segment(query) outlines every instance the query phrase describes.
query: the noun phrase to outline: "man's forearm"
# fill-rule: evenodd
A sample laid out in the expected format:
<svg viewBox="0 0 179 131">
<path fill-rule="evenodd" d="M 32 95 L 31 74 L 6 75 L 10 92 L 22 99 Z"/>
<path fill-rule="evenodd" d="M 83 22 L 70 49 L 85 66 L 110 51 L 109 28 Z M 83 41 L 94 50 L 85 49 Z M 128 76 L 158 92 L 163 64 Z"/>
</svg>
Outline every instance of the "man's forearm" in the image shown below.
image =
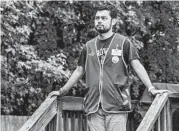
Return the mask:
<svg viewBox="0 0 179 131">
<path fill-rule="evenodd" d="M 155 89 L 155 88 L 152 84 L 148 75 L 145 69 L 141 63 L 137 60 L 132 60 L 131 63 L 132 66 L 135 71 L 143 83 L 148 89 L 149 92 L 153 95 L 165 93 L 172 93 L 171 91 L 167 90 L 159 90 Z"/>
<path fill-rule="evenodd" d="M 81 66 L 78 66 L 71 76 L 67 82 L 63 87 L 62 89 L 63 91 L 67 91 L 71 89 L 78 81 L 82 76 L 84 71 L 84 70 Z"/>
<path fill-rule="evenodd" d="M 142 64 L 137 60 L 133 60 L 131 63 L 132 66 L 135 71 L 143 83 L 148 89 L 148 90 L 152 90 L 150 89 L 154 88 L 146 71 Z"/>
</svg>

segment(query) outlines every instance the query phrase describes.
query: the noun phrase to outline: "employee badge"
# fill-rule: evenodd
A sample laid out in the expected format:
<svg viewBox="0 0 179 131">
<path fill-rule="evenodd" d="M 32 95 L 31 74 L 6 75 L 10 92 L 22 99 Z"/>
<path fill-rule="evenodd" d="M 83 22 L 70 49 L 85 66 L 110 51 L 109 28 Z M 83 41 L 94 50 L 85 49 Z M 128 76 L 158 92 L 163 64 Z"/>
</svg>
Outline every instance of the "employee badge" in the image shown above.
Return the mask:
<svg viewBox="0 0 179 131">
<path fill-rule="evenodd" d="M 119 61 L 119 57 L 117 56 L 113 56 L 112 59 L 113 64 L 114 63 L 118 63 Z"/>
<path fill-rule="evenodd" d="M 112 50 L 111 54 L 115 56 L 121 56 L 122 52 L 122 50 L 116 49 L 112 49 Z"/>
</svg>

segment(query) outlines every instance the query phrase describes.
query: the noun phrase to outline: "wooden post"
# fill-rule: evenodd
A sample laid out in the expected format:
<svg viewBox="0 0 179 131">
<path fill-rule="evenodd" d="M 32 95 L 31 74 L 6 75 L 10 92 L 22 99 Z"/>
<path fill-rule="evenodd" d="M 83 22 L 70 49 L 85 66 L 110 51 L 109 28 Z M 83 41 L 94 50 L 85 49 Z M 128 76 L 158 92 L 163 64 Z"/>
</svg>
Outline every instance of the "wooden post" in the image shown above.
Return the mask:
<svg viewBox="0 0 179 131">
<path fill-rule="evenodd" d="M 71 112 L 71 127 L 73 131 L 75 131 L 75 112 Z"/>
<path fill-rule="evenodd" d="M 163 111 L 163 119 L 164 117 L 163 122 L 163 128 L 164 126 L 163 131 L 167 131 L 167 114 L 166 110 L 167 106 L 165 104 Z"/>
<path fill-rule="evenodd" d="M 62 113 L 63 109 L 63 105 L 62 100 L 61 102 L 59 97 L 58 102 L 57 115 L 57 122 L 56 127 L 56 131 L 64 131 L 64 124 L 62 115 L 63 111 Z"/>
<path fill-rule="evenodd" d="M 157 131 L 161 131 L 161 117 L 159 116 L 157 120 Z"/>
<path fill-rule="evenodd" d="M 71 118 L 70 116 L 70 112 L 67 111 L 66 114 L 66 118 L 67 122 L 66 120 L 67 125 L 66 123 L 66 129 L 67 131 L 71 131 L 71 123 L 70 118 Z"/>
<path fill-rule="evenodd" d="M 79 127 L 78 120 L 78 112 L 76 112 L 75 115 L 75 119 L 74 123 L 75 127 L 74 131 L 78 131 Z"/>
<path fill-rule="evenodd" d="M 167 111 L 166 109 L 167 115 L 167 128 L 168 126 L 167 131 L 172 131 L 172 117 L 171 112 L 172 112 L 170 104 L 170 100 L 169 99 L 166 106 L 167 108 L 166 107 Z"/>
<path fill-rule="evenodd" d="M 90 130 L 89 129 L 88 125 L 88 121 L 86 120 L 88 120 L 88 116 L 85 116 L 86 121 L 85 119 L 86 123 L 86 131 Z"/>
</svg>

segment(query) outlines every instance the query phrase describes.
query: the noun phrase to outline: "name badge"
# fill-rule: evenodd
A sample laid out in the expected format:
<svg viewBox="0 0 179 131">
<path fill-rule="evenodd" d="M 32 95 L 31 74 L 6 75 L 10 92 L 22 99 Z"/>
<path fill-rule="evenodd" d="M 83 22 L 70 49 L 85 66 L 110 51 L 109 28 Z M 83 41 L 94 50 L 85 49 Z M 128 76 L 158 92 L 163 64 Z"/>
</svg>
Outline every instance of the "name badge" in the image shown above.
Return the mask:
<svg viewBox="0 0 179 131">
<path fill-rule="evenodd" d="M 112 49 L 112 53 L 110 54 L 117 56 L 121 56 L 122 52 L 122 50 L 116 49 Z"/>
</svg>

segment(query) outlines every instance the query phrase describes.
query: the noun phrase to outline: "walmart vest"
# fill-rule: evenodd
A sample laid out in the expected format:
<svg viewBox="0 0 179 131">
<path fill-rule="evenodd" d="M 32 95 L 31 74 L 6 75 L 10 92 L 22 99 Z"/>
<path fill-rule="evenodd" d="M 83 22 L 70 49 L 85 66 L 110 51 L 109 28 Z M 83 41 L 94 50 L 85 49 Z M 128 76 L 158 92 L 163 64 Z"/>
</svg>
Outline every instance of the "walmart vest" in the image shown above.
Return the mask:
<svg viewBox="0 0 179 131">
<path fill-rule="evenodd" d="M 88 114 L 93 113 L 97 111 L 99 107 L 99 103 L 101 102 L 101 106 L 104 111 L 111 113 L 120 113 L 130 111 L 131 107 L 129 91 L 129 87 L 128 78 L 129 80 L 127 66 L 124 60 L 123 53 L 123 45 L 126 38 L 126 37 L 123 36 L 118 34 L 115 34 L 112 39 L 107 52 L 104 60 L 102 64 L 100 64 L 97 51 L 97 37 L 87 42 L 86 46 L 87 48 L 87 57 L 85 66 L 86 76 L 86 85 L 88 89 L 88 91 L 84 99 L 84 108 L 86 113 Z"/>
</svg>

